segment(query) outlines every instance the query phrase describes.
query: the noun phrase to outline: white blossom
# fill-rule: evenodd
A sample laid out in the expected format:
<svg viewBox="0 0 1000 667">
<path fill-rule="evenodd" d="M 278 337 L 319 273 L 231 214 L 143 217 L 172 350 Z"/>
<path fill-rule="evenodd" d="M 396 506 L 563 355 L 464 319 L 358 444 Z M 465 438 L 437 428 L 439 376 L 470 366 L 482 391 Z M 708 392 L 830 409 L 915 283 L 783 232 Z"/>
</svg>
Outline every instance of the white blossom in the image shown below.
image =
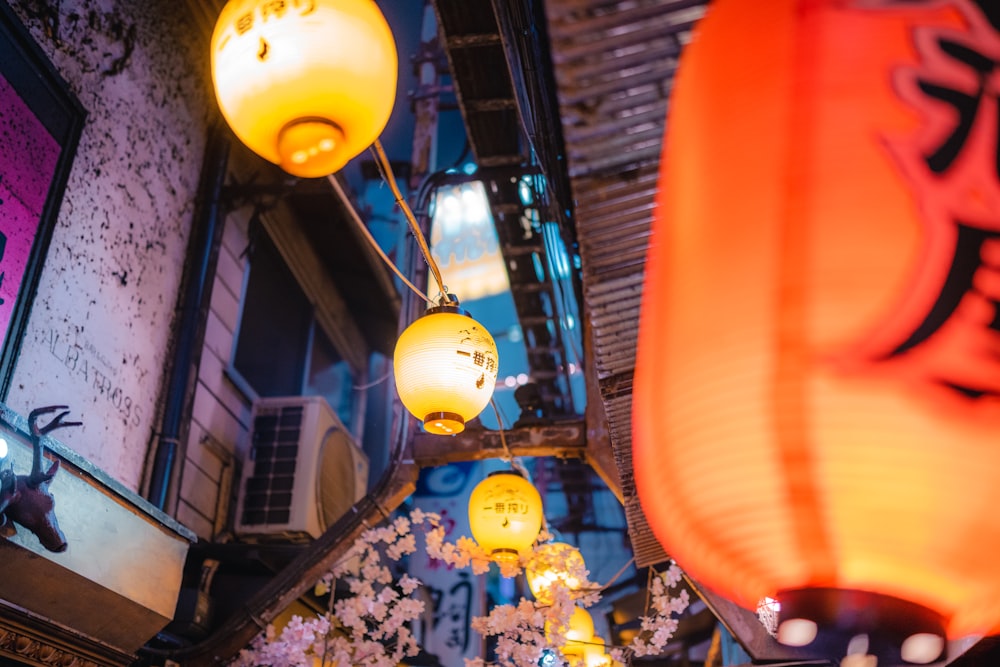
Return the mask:
<svg viewBox="0 0 1000 667">
<path fill-rule="evenodd" d="M 424 530 L 426 554 L 452 568 L 471 568 L 476 575 L 488 572 L 493 560 L 475 541 L 465 536 L 449 543 L 439 515 L 414 509 L 408 517 L 399 516 L 387 525 L 366 530 L 347 553 L 315 586 L 316 595 L 337 594 L 336 581 L 342 581 L 350 595 L 331 600 L 330 613 L 309 619 L 294 616 L 279 634 L 271 625 L 231 662 L 236 667 L 332 667 L 336 664 L 357 667 L 394 667 L 420 651 L 409 625 L 424 613 L 424 601 L 412 597 L 423 584 L 407 573 L 396 579 L 389 565 L 416 551 L 416 529 Z M 527 568 L 551 567 L 563 570 L 550 584 L 544 603 L 523 598 L 515 605 L 496 605 L 486 616 L 472 617 L 471 628 L 484 636 L 496 637 L 497 664 L 509 667 L 535 667 L 545 650 L 554 650 L 570 664 L 580 664 L 563 653 L 569 620 L 576 607 L 591 607 L 601 599 L 600 587 L 588 580 L 589 573 L 580 562 L 569 559 L 569 550 L 536 549 L 498 564 L 502 576 L 515 576 Z M 610 648 L 611 657 L 619 663 L 628 664 L 632 656 L 658 655 L 676 631 L 679 616 L 689 605 L 689 594 L 682 589 L 675 597 L 669 591 L 683 579 L 680 569 L 673 563 L 665 571 L 650 578 L 648 614 L 641 619 L 641 632 L 628 646 Z M 465 659 L 465 667 L 487 667 L 483 658 Z M 550 540 L 547 532 L 539 540 Z"/>
</svg>

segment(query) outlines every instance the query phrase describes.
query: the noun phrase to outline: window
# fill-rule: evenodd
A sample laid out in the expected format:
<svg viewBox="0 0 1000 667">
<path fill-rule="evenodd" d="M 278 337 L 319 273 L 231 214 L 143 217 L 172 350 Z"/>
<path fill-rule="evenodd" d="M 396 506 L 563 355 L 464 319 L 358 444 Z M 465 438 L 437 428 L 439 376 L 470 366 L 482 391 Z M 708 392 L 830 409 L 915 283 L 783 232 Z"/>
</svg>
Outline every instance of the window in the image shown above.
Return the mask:
<svg viewBox="0 0 1000 667">
<path fill-rule="evenodd" d="M 342 359 L 335 347 L 317 326 L 310 350 L 310 357 L 303 394 L 324 396 L 344 423 L 349 424 L 354 408 L 354 376 L 348 363 Z"/>
<path fill-rule="evenodd" d="M 255 235 L 244 292 L 242 312 L 232 365 L 238 382 L 246 385 L 242 388 L 252 395 L 263 397 L 280 396 L 317 395 L 325 397 L 348 429 L 354 431 L 354 372 L 316 321 L 314 308 L 273 242 L 261 229 Z"/>
</svg>

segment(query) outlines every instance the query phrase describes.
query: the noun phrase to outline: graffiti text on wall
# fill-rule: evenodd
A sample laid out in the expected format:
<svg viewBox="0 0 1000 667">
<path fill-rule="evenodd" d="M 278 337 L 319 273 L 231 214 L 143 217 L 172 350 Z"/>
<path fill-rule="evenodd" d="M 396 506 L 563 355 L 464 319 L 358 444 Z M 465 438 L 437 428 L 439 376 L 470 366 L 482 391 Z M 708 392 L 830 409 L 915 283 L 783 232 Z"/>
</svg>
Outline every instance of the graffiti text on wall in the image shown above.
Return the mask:
<svg viewBox="0 0 1000 667">
<path fill-rule="evenodd" d="M 122 419 L 124 424 L 136 427 L 140 425 L 143 417 L 141 407 L 135 399 L 124 391 L 118 376 L 118 370 L 109 363 L 90 341 L 78 342 L 60 334 L 53 329 L 49 329 L 40 335 L 51 355 L 60 361 L 71 373 L 72 377 L 83 384 L 92 395 L 104 399 L 110 407 L 114 409 Z"/>
</svg>

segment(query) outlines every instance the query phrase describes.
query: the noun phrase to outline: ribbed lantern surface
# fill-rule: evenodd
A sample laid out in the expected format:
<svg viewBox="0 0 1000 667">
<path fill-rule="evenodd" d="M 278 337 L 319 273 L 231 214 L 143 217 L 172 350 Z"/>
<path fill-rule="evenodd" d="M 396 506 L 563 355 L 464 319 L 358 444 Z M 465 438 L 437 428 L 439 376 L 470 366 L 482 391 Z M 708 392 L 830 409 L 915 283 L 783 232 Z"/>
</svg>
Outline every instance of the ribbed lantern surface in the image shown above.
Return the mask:
<svg viewBox="0 0 1000 667">
<path fill-rule="evenodd" d="M 924 635 L 992 633 L 1000 622 L 1000 482 L 1000 279 L 1000 190 L 996 93 L 992 86 L 1000 53 L 997 15 L 980 2 L 906 3 L 823 0 L 716 0 L 684 53 L 672 91 L 658 202 L 646 269 L 634 390 L 633 455 L 637 490 L 650 525 L 666 549 L 692 578 L 752 610 L 765 595 L 779 599 L 783 619 L 794 613 L 846 632 L 867 633 L 855 621 L 868 618 L 894 642 L 894 658 L 924 663 L 937 657 Z M 931 648 L 913 651 L 906 632 Z"/>
<path fill-rule="evenodd" d="M 497 349 L 493 338 L 485 328 L 461 309 L 449 306 L 441 306 L 430 309 L 403 331 L 397 342 L 394 353 L 395 383 L 401 400 L 408 411 L 421 421 L 428 432 L 440 434 L 454 434 L 463 431 L 466 423 L 480 414 L 489 402 L 495 389 L 498 368 Z"/>
<path fill-rule="evenodd" d="M 395 45 L 389 26 L 373 0 L 311 0 L 307 2 L 274 2 L 266 0 L 231 0 L 220 13 L 211 41 L 212 75 L 220 110 L 237 137 L 254 152 L 292 174 L 304 177 L 318 177 L 334 173 L 376 140 L 387 122 L 395 100 L 398 63 Z"/>
<path fill-rule="evenodd" d="M 469 499 L 469 519 L 471 532 L 477 544 L 496 560 L 509 559 L 516 560 L 520 552 L 530 549 L 541 529 L 543 515 L 541 497 L 535 486 L 516 471 L 493 472 L 474 488 Z"/>
</svg>

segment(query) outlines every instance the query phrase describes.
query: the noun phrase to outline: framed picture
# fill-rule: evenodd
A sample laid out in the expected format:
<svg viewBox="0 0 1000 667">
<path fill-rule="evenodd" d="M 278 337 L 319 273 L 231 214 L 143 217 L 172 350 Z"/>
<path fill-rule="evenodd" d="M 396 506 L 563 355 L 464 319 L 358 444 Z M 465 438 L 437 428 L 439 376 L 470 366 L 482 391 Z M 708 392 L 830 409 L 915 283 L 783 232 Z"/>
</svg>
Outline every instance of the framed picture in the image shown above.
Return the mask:
<svg viewBox="0 0 1000 667">
<path fill-rule="evenodd" d="M 47 251 L 85 116 L 84 110 L 5 1 L 0 0 L 0 401 L 7 396 L 41 270 Z"/>
</svg>

